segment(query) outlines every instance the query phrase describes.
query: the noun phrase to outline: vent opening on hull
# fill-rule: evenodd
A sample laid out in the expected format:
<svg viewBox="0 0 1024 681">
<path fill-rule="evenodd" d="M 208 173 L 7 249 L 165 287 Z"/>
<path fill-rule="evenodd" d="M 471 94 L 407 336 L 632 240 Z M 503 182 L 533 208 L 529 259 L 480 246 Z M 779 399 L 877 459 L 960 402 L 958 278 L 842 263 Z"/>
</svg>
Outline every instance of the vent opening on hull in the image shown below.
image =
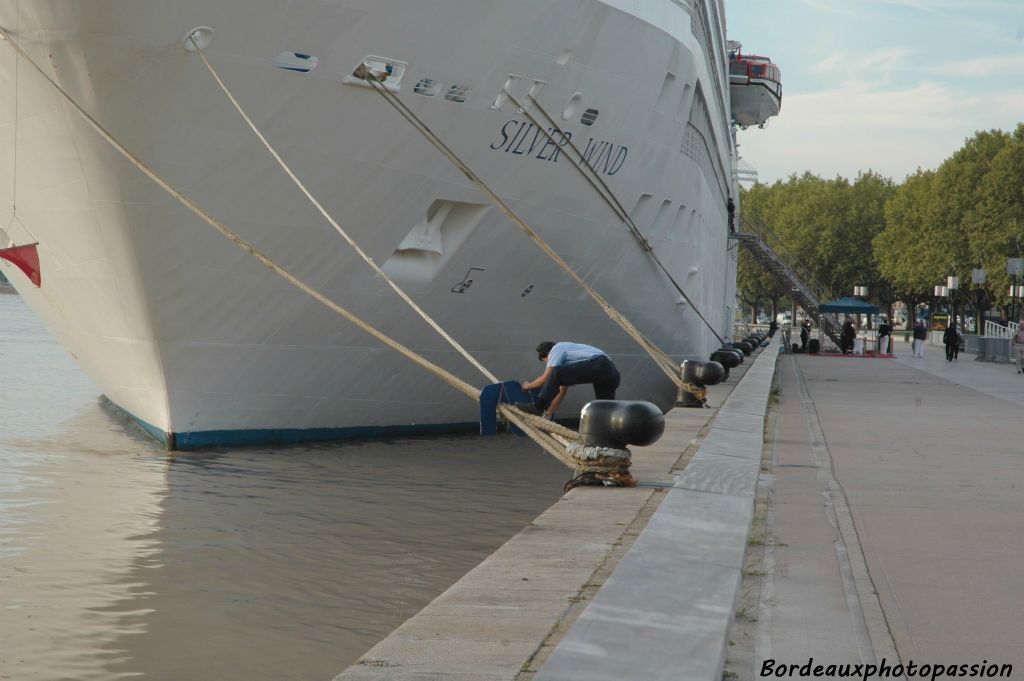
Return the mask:
<svg viewBox="0 0 1024 681">
<path fill-rule="evenodd" d="M 454 84 L 449 89 L 445 96 L 446 100 L 458 103 L 462 103 L 466 102 L 468 95 L 470 89 L 468 85 L 458 84 Z"/>
<path fill-rule="evenodd" d="M 318 64 L 318 57 L 312 55 L 296 52 L 291 52 L 285 51 L 277 55 L 272 63 L 278 68 L 303 73 L 308 73 L 315 69 Z"/>
<path fill-rule="evenodd" d="M 489 209 L 488 205 L 474 204 L 444 200 L 437 200 L 432 203 L 423 219 L 414 226 L 383 265 L 382 270 L 389 276 L 397 281 L 417 283 L 429 283 L 442 270 L 479 224 Z"/>
<path fill-rule="evenodd" d="M 436 96 L 441 91 L 442 83 L 436 80 L 428 78 L 423 78 L 416 83 L 414 87 L 414 93 L 421 96 L 430 97 Z"/>
</svg>

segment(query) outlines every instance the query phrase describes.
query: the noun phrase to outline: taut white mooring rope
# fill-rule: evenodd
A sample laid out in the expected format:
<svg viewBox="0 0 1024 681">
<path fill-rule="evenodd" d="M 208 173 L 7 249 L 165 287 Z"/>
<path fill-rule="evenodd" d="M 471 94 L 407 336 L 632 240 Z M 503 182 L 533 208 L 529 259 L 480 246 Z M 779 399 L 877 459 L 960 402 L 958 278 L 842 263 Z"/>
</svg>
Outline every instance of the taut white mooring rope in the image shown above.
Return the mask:
<svg viewBox="0 0 1024 681">
<path fill-rule="evenodd" d="M 297 278 L 247 242 L 183 194 L 141 160 L 133 154 L 34 61 L 6 31 L 0 28 L 0 39 L 4 40 L 68 102 L 98 134 L 136 168 L 180 203 L 234 244 L 291 284 L 389 347 L 395 350 L 471 399 L 478 401 L 480 391 L 471 385 L 391 338 L 345 309 Z M 499 410 L 504 417 L 513 423 L 544 449 L 569 467 L 574 468 L 578 465 L 568 456 L 564 442 L 548 433 L 555 432 L 560 437 L 574 438 L 575 432 L 558 425 L 521 412 L 508 405 L 500 405 Z"/>
<path fill-rule="evenodd" d="M 491 202 L 516 225 L 564 271 L 585 290 L 601 309 L 643 348 L 675 385 L 702 398 L 706 395 L 705 390 L 682 379 L 676 362 L 641 333 L 631 322 L 592 287 L 526 223 L 471 169 L 413 112 L 383 85 L 380 77 L 369 70 L 364 63 L 352 75 L 363 79 L 368 83 L 419 132 L 488 197 Z"/>
</svg>

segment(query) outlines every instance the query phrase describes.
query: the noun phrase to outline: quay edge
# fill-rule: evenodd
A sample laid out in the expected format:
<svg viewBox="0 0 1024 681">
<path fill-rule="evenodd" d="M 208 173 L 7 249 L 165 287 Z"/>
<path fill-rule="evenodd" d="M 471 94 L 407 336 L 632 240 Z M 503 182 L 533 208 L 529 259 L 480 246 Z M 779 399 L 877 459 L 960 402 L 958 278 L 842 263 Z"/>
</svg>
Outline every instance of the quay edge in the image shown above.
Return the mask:
<svg viewBox="0 0 1024 681">
<path fill-rule="evenodd" d="M 751 525 L 763 440 L 763 428 L 780 345 L 777 338 L 761 352 L 717 411 L 677 409 L 668 414 L 666 434 L 658 444 L 635 451 L 633 468 L 640 487 L 618 490 L 577 487 L 453 586 L 342 672 L 335 681 L 411 680 L 457 674 L 467 679 L 608 681 L 629 678 L 662 678 L 669 669 L 675 678 L 716 681 L 721 678 L 735 604 L 738 600 L 746 544 Z M 674 470 L 677 462 L 693 445 L 699 432 L 704 435 L 691 461 L 682 471 Z"/>
</svg>

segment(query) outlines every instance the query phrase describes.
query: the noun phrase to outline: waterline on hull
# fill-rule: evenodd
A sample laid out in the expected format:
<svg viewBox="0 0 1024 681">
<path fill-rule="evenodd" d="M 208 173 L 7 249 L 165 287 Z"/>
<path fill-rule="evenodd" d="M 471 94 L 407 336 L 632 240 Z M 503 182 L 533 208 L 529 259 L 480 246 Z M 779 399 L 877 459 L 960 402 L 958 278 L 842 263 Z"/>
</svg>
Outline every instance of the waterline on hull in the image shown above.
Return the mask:
<svg viewBox="0 0 1024 681">
<path fill-rule="evenodd" d="M 236 447 L 295 444 L 352 440 L 381 440 L 434 435 L 455 435 L 479 432 L 479 422 L 461 422 L 447 423 L 300 429 L 296 428 L 223 430 L 184 432 L 167 432 L 139 418 L 108 400 L 109 404 L 129 418 L 168 451 L 186 451 L 214 447 Z"/>
</svg>

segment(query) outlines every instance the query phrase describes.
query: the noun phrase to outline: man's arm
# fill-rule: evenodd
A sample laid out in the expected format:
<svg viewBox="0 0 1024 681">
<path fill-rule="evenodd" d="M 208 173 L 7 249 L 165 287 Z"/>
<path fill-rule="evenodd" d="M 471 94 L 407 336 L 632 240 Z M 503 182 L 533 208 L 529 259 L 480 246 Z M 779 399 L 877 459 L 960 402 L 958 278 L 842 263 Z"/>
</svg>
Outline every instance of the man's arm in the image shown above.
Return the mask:
<svg viewBox="0 0 1024 681">
<path fill-rule="evenodd" d="M 561 386 L 558 393 L 552 401 L 546 412 L 548 416 L 552 417 L 566 395 L 568 390 L 568 386 Z"/>
<path fill-rule="evenodd" d="M 522 383 L 522 388 L 526 391 L 543 386 L 553 371 L 553 367 L 547 366 L 541 376 L 531 381 Z"/>
</svg>

